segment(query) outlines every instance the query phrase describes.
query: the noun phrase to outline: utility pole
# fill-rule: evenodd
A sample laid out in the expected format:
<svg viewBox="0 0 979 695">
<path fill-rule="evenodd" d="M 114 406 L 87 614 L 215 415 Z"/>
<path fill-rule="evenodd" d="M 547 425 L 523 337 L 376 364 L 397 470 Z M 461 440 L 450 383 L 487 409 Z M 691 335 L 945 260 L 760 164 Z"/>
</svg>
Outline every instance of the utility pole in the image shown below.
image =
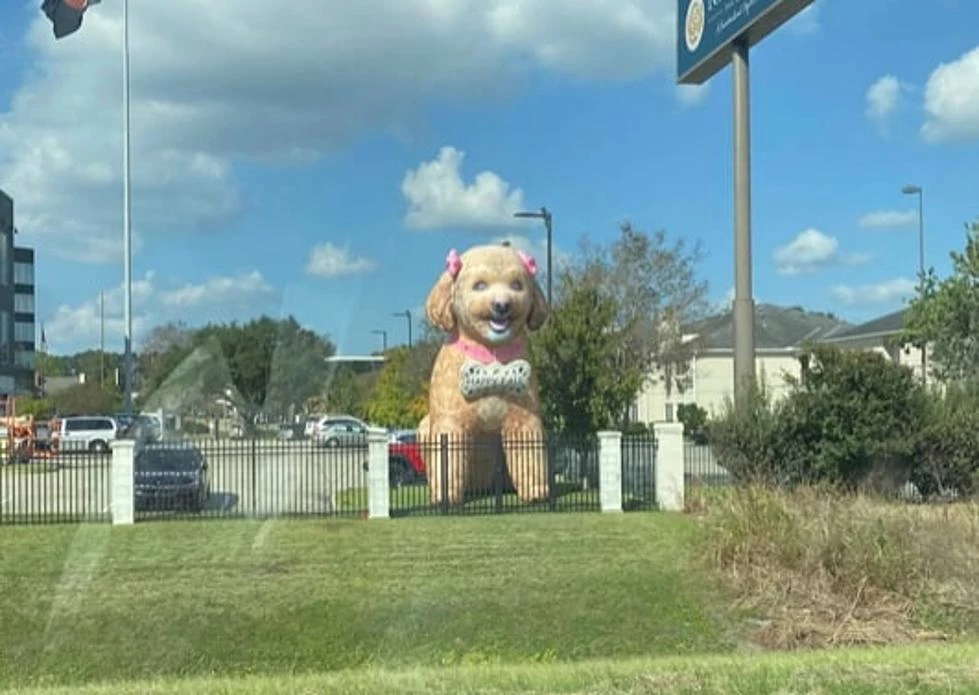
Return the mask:
<svg viewBox="0 0 979 695">
<path fill-rule="evenodd" d="M 407 335 L 408 345 L 409 351 L 412 347 L 412 316 L 410 310 L 405 310 L 401 312 L 395 312 L 391 315 L 398 317 L 405 317 L 407 321 Z"/>
<path fill-rule="evenodd" d="M 387 351 L 387 331 L 382 329 L 372 330 L 372 334 L 381 335 L 382 339 L 382 350 L 385 354 Z"/>
<path fill-rule="evenodd" d="M 105 382 L 105 324 L 104 301 L 104 291 L 100 291 L 99 297 L 100 309 L 100 386 L 104 388 Z"/>
<path fill-rule="evenodd" d="M 923 188 L 918 185 L 907 185 L 902 188 L 903 195 L 916 195 L 918 198 L 918 259 L 919 287 L 923 292 L 925 279 L 924 240 L 923 211 Z M 919 349 L 921 350 L 921 376 L 923 383 L 927 383 L 927 369 L 926 346 L 922 345 Z"/>
</svg>

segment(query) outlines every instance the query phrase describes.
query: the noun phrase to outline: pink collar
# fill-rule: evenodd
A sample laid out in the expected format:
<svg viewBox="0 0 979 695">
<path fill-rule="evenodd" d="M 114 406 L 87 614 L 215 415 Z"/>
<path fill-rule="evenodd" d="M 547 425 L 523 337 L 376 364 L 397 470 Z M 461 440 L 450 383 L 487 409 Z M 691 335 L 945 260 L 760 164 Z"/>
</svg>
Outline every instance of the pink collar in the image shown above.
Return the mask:
<svg viewBox="0 0 979 695">
<path fill-rule="evenodd" d="M 492 349 L 478 343 L 464 339 L 456 334 L 447 339 L 446 344 L 459 350 L 465 355 L 483 364 L 489 364 L 495 361 L 504 364 L 522 356 L 525 348 L 524 341 L 519 339 L 496 349 Z"/>
</svg>

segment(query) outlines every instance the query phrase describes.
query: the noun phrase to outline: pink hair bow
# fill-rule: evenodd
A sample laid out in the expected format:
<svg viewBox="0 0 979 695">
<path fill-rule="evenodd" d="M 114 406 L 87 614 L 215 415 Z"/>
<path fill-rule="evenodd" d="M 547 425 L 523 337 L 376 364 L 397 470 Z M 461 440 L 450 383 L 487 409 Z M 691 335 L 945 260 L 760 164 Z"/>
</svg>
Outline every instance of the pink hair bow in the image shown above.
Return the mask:
<svg viewBox="0 0 979 695">
<path fill-rule="evenodd" d="M 535 260 L 532 256 L 521 250 L 518 250 L 518 254 L 526 270 L 533 276 L 535 276 L 537 272 L 537 265 Z"/>
<path fill-rule="evenodd" d="M 461 269 L 462 263 L 461 259 L 456 249 L 451 249 L 446 258 L 446 269 L 453 278 L 457 276 Z"/>
</svg>

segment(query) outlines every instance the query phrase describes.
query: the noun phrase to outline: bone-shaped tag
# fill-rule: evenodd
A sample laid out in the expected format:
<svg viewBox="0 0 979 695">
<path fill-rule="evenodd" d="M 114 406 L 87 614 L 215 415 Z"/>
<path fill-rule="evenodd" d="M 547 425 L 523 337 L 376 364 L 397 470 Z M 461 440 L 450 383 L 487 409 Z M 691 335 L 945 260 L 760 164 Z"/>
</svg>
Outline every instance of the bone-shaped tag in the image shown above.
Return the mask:
<svg viewBox="0 0 979 695">
<path fill-rule="evenodd" d="M 525 360 L 515 360 L 506 364 L 494 363 L 487 365 L 471 360 L 467 360 L 460 369 L 460 391 L 466 400 L 472 400 L 491 395 L 520 395 L 528 390 L 531 370 L 530 363 Z"/>
</svg>

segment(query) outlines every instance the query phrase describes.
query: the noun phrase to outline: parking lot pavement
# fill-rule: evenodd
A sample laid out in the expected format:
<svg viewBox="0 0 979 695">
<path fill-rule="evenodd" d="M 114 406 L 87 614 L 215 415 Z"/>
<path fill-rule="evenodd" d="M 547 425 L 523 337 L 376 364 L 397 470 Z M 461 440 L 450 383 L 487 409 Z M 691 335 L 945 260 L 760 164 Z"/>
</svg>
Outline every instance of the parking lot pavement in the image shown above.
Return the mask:
<svg viewBox="0 0 979 695">
<path fill-rule="evenodd" d="M 212 446 L 198 442 L 208 461 L 212 495 L 204 514 L 254 516 L 303 515 L 333 514 L 335 494 L 341 490 L 366 486 L 367 449 L 322 449 L 305 445 L 274 442 L 269 445 L 220 441 Z M 108 518 L 111 456 L 97 457 L 86 455 L 81 457 L 62 456 L 56 465 L 40 462 L 26 465 L 0 468 L 0 521 L 43 516 L 68 520 Z"/>
<path fill-rule="evenodd" d="M 62 457 L 58 464 L 42 461 L 3 467 L 0 471 L 0 524 L 7 520 L 43 517 L 55 520 L 96 520 L 107 517 L 109 512 L 109 456 L 87 457 L 75 461 L 70 457 Z"/>
<path fill-rule="evenodd" d="M 366 450 L 340 450 L 314 449 L 307 447 L 286 448 L 281 445 L 267 450 L 258 449 L 253 453 L 246 448 L 239 451 L 232 451 L 225 448 L 213 451 L 204 450 L 208 459 L 212 496 L 206 509 L 246 515 L 269 516 L 296 514 L 328 514 L 334 511 L 333 495 L 345 489 L 366 486 Z"/>
</svg>

